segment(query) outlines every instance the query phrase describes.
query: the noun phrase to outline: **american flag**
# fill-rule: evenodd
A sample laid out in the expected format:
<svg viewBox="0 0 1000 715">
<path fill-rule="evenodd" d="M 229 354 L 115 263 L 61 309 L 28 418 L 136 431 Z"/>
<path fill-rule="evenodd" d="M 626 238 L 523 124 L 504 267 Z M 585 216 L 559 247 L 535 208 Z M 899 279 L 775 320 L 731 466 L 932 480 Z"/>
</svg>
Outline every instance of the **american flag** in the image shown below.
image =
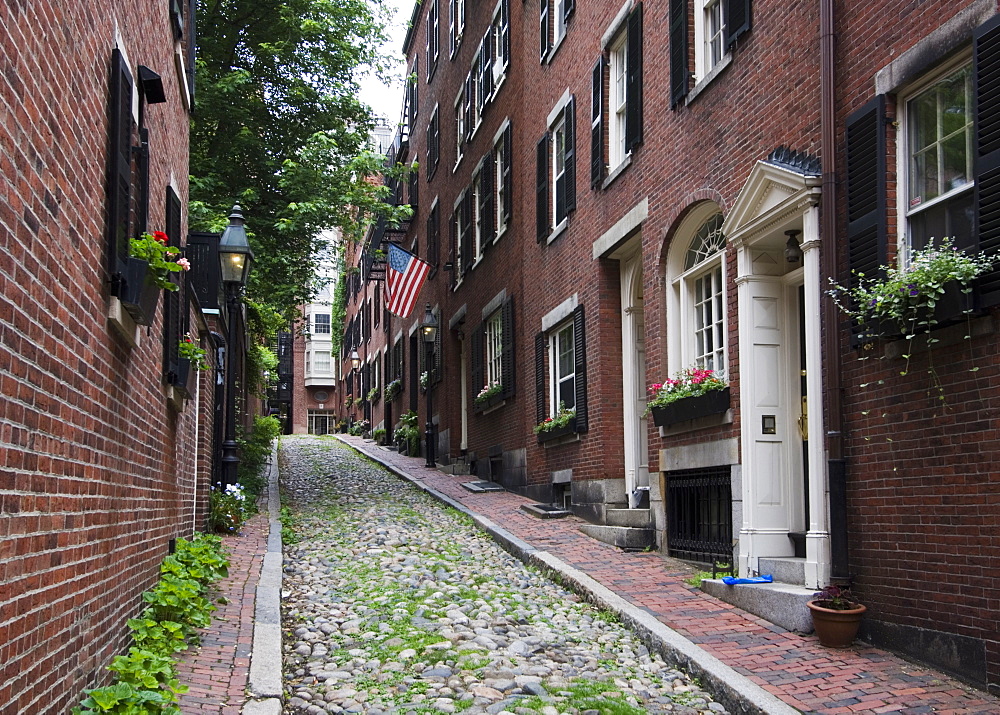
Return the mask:
<svg viewBox="0 0 1000 715">
<path fill-rule="evenodd" d="M 430 269 L 430 265 L 394 244 L 390 244 L 387 259 L 386 307 L 392 313 L 400 317 L 405 318 L 410 314 L 416 302 L 423 283 Z"/>
</svg>

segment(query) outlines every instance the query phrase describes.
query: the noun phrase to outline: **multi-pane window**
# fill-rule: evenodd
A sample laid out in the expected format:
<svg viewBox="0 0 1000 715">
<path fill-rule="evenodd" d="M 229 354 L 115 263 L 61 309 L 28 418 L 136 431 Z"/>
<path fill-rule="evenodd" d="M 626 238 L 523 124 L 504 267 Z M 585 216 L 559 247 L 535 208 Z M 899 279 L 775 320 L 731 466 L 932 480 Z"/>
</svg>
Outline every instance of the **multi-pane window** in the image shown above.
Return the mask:
<svg viewBox="0 0 1000 715">
<path fill-rule="evenodd" d="M 331 315 L 327 313 L 313 313 L 313 328 L 312 330 L 313 334 L 331 334 Z"/>
<path fill-rule="evenodd" d="M 557 110 L 549 130 L 539 142 L 537 149 L 537 184 L 536 191 L 537 241 L 544 241 L 551 231 L 561 225 L 576 207 L 575 132 L 575 99 L 569 94 L 564 101 L 561 110 Z"/>
<path fill-rule="evenodd" d="M 494 13 L 492 21 L 492 31 L 490 35 L 492 43 L 492 70 L 494 87 L 498 87 L 506 73 L 509 62 L 509 0 L 500 0 Z"/>
<path fill-rule="evenodd" d="M 569 322 L 555 330 L 550 336 L 550 360 L 552 385 L 550 391 L 551 398 L 550 411 L 551 416 L 557 414 L 561 406 L 571 409 L 575 408 L 576 384 L 576 375 L 575 368 L 576 362 L 574 332 L 574 324 Z"/>
<path fill-rule="evenodd" d="M 429 82 L 433 75 L 437 65 L 437 61 L 439 54 L 439 0 L 430 0 L 426 26 L 426 33 L 427 79 Z"/>
<path fill-rule="evenodd" d="M 541 61 L 545 62 L 558 46 L 565 35 L 568 21 L 574 10 L 576 0 L 541 0 L 539 9 L 540 55 Z"/>
<path fill-rule="evenodd" d="M 465 26 L 465 0 L 450 0 L 449 26 L 450 44 L 450 52 L 453 57 L 461 42 Z"/>
<path fill-rule="evenodd" d="M 331 354 L 325 350 L 319 350 L 312 353 L 313 363 L 312 363 L 314 372 L 318 374 L 327 374 L 331 372 Z"/>
<path fill-rule="evenodd" d="M 502 382 L 502 360 L 503 342 L 502 319 L 501 313 L 498 309 L 487 321 L 485 326 L 486 350 L 485 356 L 486 380 L 487 385 Z"/>
<path fill-rule="evenodd" d="M 622 35 L 618 43 L 611 48 L 610 55 L 611 86 L 610 99 L 611 122 L 609 128 L 609 166 L 614 168 L 623 162 L 627 154 L 625 138 L 628 99 L 626 85 L 627 61 L 627 53 L 628 49 L 627 36 Z"/>
<path fill-rule="evenodd" d="M 440 156 L 440 146 L 439 107 L 435 106 L 428 124 L 427 131 L 427 149 L 428 165 L 427 174 L 429 180 L 436 171 Z"/>
<path fill-rule="evenodd" d="M 698 78 L 702 77 L 712 70 L 723 58 L 725 51 L 724 41 L 725 35 L 725 3 L 720 0 L 705 0 L 701 3 L 701 27 L 696 27 L 696 34 L 699 34 L 701 56 L 700 54 L 701 63 L 696 57 L 696 63 Z"/>
<path fill-rule="evenodd" d="M 455 137 L 456 155 L 455 166 L 457 167 L 463 157 L 466 134 L 465 120 L 466 112 L 466 99 L 463 85 L 463 90 L 459 93 L 455 103 L 455 121 L 456 133 Z"/>
<path fill-rule="evenodd" d="M 485 219 L 484 212 L 484 198 L 482 176 L 481 172 L 488 170 L 484 165 L 477 174 L 473 177 L 471 189 L 473 193 L 472 204 L 473 216 L 472 225 L 473 239 L 472 248 L 475 261 L 482 253 L 484 234 L 485 236 L 484 223 Z"/>
<path fill-rule="evenodd" d="M 972 77 L 971 63 L 949 73 L 905 102 L 905 122 L 907 170 L 906 211 L 909 247 L 923 248 L 930 238 L 955 237 L 957 245 L 970 245 L 974 221 Z"/>
<path fill-rule="evenodd" d="M 563 115 L 552 129 L 552 139 L 553 143 L 552 152 L 553 165 L 552 169 L 553 183 L 553 225 L 557 226 L 566 216 L 565 196 L 567 139 L 566 132 L 566 119 Z"/>
<path fill-rule="evenodd" d="M 685 337 L 691 340 L 687 352 L 690 358 L 687 363 L 725 373 L 725 312 L 721 253 L 726 243 L 721 228 L 724 219 L 721 213 L 710 217 L 699 229 L 691 243 L 685 257 L 682 294 L 689 328 Z"/>
<path fill-rule="evenodd" d="M 494 184 L 495 198 L 494 202 L 496 214 L 496 235 L 500 236 L 507 228 L 510 217 L 511 188 L 510 183 L 512 179 L 511 170 L 511 128 L 508 124 L 494 146 Z"/>
</svg>

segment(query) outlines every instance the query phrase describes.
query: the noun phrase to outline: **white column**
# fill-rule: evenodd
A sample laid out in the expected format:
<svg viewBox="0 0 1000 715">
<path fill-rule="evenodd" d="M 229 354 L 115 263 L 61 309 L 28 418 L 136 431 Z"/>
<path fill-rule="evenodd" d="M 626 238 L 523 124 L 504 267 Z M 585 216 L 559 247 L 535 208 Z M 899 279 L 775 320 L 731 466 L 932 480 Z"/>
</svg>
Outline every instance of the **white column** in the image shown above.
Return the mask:
<svg viewBox="0 0 1000 715">
<path fill-rule="evenodd" d="M 830 571 L 830 548 L 827 463 L 824 446 L 825 437 L 822 370 L 821 297 L 823 289 L 820 262 L 819 208 L 812 205 L 803 215 L 804 288 L 805 310 L 805 332 L 808 432 L 809 496 L 808 530 L 806 540 L 805 586 L 809 588 L 821 588 L 827 583 Z"/>
</svg>

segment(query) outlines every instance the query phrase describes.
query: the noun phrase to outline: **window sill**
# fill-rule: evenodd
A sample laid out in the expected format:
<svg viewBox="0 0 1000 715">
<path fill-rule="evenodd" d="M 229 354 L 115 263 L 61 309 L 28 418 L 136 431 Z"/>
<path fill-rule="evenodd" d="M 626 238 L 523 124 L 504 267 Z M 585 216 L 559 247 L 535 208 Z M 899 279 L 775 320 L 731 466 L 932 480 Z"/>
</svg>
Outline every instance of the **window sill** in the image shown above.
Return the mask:
<svg viewBox="0 0 1000 715">
<path fill-rule="evenodd" d="M 702 93 L 732 62 L 732 54 L 728 51 L 723 57 L 705 76 L 698 80 L 685 99 L 685 106 L 690 105 L 698 95 Z"/>
<path fill-rule="evenodd" d="M 141 330 L 132 317 L 125 309 L 123 305 L 119 299 L 111 296 L 108 311 L 108 318 L 109 322 L 116 331 L 128 344 L 132 348 L 138 348 L 141 343 Z"/>
<path fill-rule="evenodd" d="M 624 159 L 604 180 L 601 187 L 602 191 L 606 189 L 623 173 L 625 169 L 631 165 L 632 161 L 632 154 L 628 153 Z"/>
<path fill-rule="evenodd" d="M 550 244 L 566 231 L 568 227 L 568 217 L 565 218 L 554 228 L 545 241 L 546 245 Z"/>
<path fill-rule="evenodd" d="M 540 445 L 545 449 L 562 446 L 568 444 L 579 442 L 581 439 L 580 433 L 575 432 L 570 432 L 570 433 L 548 438 L 547 440 L 538 440 Z"/>
<path fill-rule="evenodd" d="M 178 413 L 182 413 L 184 410 L 188 399 L 181 388 L 171 385 L 167 385 L 165 388 L 165 395 L 170 406 Z"/>
<path fill-rule="evenodd" d="M 730 407 L 726 412 L 675 423 L 667 427 L 659 427 L 659 434 L 661 438 L 669 437 L 689 432 L 716 427 L 733 423 L 733 411 Z"/>
<path fill-rule="evenodd" d="M 543 64 L 551 64 L 554 57 L 566 38 L 567 32 L 564 30 L 563 34 L 556 38 L 546 54 L 542 61 Z"/>
<path fill-rule="evenodd" d="M 485 407 L 478 412 L 479 414 L 484 416 L 498 410 L 506 405 L 506 400 L 502 398 L 499 402 L 491 403 L 493 402 L 488 403 Z"/>
</svg>

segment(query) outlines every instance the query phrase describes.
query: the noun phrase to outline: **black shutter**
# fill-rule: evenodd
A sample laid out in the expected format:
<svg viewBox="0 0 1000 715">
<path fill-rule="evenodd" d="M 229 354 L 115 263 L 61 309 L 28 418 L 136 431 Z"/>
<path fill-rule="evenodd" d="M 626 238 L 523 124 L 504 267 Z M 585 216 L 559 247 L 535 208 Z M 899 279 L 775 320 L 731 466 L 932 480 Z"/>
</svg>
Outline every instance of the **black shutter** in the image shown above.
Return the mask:
<svg viewBox="0 0 1000 715">
<path fill-rule="evenodd" d="M 433 382 L 434 384 L 442 382 L 443 378 L 443 335 L 445 331 L 439 328 L 435 334 L 434 349 Z M 434 311 L 439 323 L 441 318 L 439 309 Z"/>
<path fill-rule="evenodd" d="M 484 336 L 484 324 L 480 323 L 472 330 L 471 337 L 471 385 L 472 399 L 478 394 L 485 385 L 484 368 L 484 347 L 485 343 Z"/>
<path fill-rule="evenodd" d="M 586 347 L 584 309 L 583 305 L 578 305 L 573 312 L 574 342 L 574 356 L 575 360 L 574 369 L 576 425 L 576 432 L 588 432 L 587 384 L 586 367 Z"/>
<path fill-rule="evenodd" d="M 411 172 L 409 176 L 408 189 L 408 203 L 415 213 L 419 204 L 419 178 L 418 169 L 415 167 L 411 167 Z"/>
<path fill-rule="evenodd" d="M 742 34 L 750 30 L 752 25 L 751 0 L 725 0 L 726 24 L 726 45 L 729 49 Z"/>
<path fill-rule="evenodd" d="M 418 407 L 419 379 L 420 371 L 419 364 L 421 349 L 420 341 L 418 335 L 413 335 L 409 337 L 410 343 L 410 385 L 409 408 L 410 411 L 416 412 Z"/>
<path fill-rule="evenodd" d="M 133 148 L 135 154 L 137 174 L 137 216 L 135 230 L 137 234 L 146 232 L 148 227 L 149 199 L 149 161 L 150 157 L 149 140 L 149 130 L 144 127 L 139 130 L 139 145 Z"/>
<path fill-rule="evenodd" d="M 511 296 L 501 307 L 501 371 L 502 397 L 505 399 L 513 397 L 515 393 L 515 335 L 513 298 Z"/>
<path fill-rule="evenodd" d="M 549 169 L 549 151 L 550 135 L 546 132 L 539 141 L 536 148 L 537 167 L 536 178 L 536 239 L 539 243 L 544 240 L 548 235 L 550 227 L 548 193 Z"/>
<path fill-rule="evenodd" d="M 450 55 L 454 55 L 457 47 L 457 28 L 456 24 L 457 6 L 457 0 L 449 0 L 449 26 L 450 48 Z"/>
<path fill-rule="evenodd" d="M 501 21 L 502 43 L 502 50 L 503 66 L 505 70 L 509 67 L 510 55 L 510 19 L 509 0 L 501 0 Z"/>
<path fill-rule="evenodd" d="M 604 160 L 603 123 L 603 86 L 605 70 L 605 62 L 603 56 L 595 64 L 592 74 L 591 131 L 591 186 L 595 189 L 599 189 L 603 181 L 605 164 Z"/>
<path fill-rule="evenodd" d="M 480 195 L 481 199 L 481 219 L 482 237 L 481 244 L 484 249 L 496 236 L 496 209 L 494 185 L 495 171 L 495 157 L 493 152 L 488 152 L 484 158 L 481 171 Z"/>
<path fill-rule="evenodd" d="M 463 276 L 472 266 L 475 259 L 474 252 L 472 222 L 472 210 L 473 192 L 468 189 L 462 195 L 461 206 L 461 233 L 460 240 L 461 244 L 460 248 L 461 256 L 461 269 Z"/>
<path fill-rule="evenodd" d="M 504 131 L 503 138 L 502 177 L 504 198 L 503 213 L 504 225 L 509 227 L 511 222 L 513 199 L 512 172 L 512 129 L 509 123 Z"/>
<path fill-rule="evenodd" d="M 458 224 L 461 214 L 461 205 L 455 207 L 455 209 L 449 222 L 449 263 L 453 266 L 450 272 L 451 280 L 451 286 L 454 287 L 458 275 L 460 271 L 460 267 L 456 262 L 456 252 L 458 244 Z"/>
<path fill-rule="evenodd" d="M 975 108 L 974 203 L 976 214 L 976 233 L 978 237 L 978 249 L 995 261 L 1000 257 L 1000 16 L 992 18 L 974 32 L 974 60 L 973 81 Z M 981 306 L 1000 305 L 1000 265 L 994 264 L 993 269 L 981 277 L 976 284 Z"/>
<path fill-rule="evenodd" d="M 181 338 L 187 331 L 187 286 L 182 273 L 175 275 L 180 284 L 180 289 L 175 291 L 165 291 L 163 347 L 164 369 L 168 383 L 172 385 L 182 385 L 188 375 L 178 372 L 178 344 Z M 181 241 L 182 208 L 180 200 L 171 187 L 167 187 L 165 198 L 165 232 L 168 237 L 167 245 L 180 249 Z M 189 369 L 195 369 L 193 364 Z"/>
<path fill-rule="evenodd" d="M 675 109 L 687 95 L 688 89 L 689 72 L 687 39 L 688 33 L 688 0 L 670 0 L 669 54 L 670 58 L 671 108 Z"/>
<path fill-rule="evenodd" d="M 432 117 L 432 135 L 433 157 L 433 164 L 435 169 L 436 169 L 440 156 L 440 113 L 436 108 Z"/>
<path fill-rule="evenodd" d="M 493 38 L 493 29 L 491 24 L 485 34 L 482 43 L 482 49 L 480 54 L 481 70 L 481 106 L 485 107 L 492 96 L 493 90 L 493 71 L 492 67 L 493 59 L 492 53 L 493 49 L 492 36 Z"/>
<path fill-rule="evenodd" d="M 573 13 L 575 9 L 575 0 L 564 0 L 563 5 L 563 22 L 564 26 Z"/>
<path fill-rule="evenodd" d="M 565 170 L 564 179 L 565 185 L 564 190 L 565 216 L 576 209 L 576 162 L 575 139 L 575 97 L 571 96 L 565 110 L 565 136 L 566 146 L 564 162 Z"/>
<path fill-rule="evenodd" d="M 131 188 L 132 132 L 132 103 L 133 79 L 120 51 L 116 48 L 112 54 L 110 73 L 109 120 L 109 152 L 107 202 L 108 206 L 107 225 L 107 242 L 110 262 L 108 267 L 115 273 L 123 273 L 129 253 Z"/>
<path fill-rule="evenodd" d="M 411 136 L 415 128 L 416 118 L 419 112 L 418 99 L 419 77 L 419 54 L 414 59 L 411 76 L 408 80 L 408 123 Z"/>
<path fill-rule="evenodd" d="M 540 423 L 547 417 L 546 400 L 546 389 L 545 356 L 547 339 L 545 332 L 539 332 L 535 338 L 535 355 L 536 423 Z"/>
<path fill-rule="evenodd" d="M 887 259 L 886 203 L 887 160 L 884 117 L 885 107 L 884 95 L 878 95 L 847 118 L 846 131 L 847 182 L 846 189 L 848 255 L 851 270 L 873 276 L 880 265 L 885 264 Z"/>
<path fill-rule="evenodd" d="M 474 100 L 472 88 L 473 87 L 471 70 L 465 79 L 464 98 L 464 134 L 462 138 L 462 144 L 466 143 L 471 137 L 473 129 L 472 115 L 472 111 Z"/>
<path fill-rule="evenodd" d="M 551 47 L 550 32 L 550 15 L 549 8 L 550 0 L 540 0 L 540 18 L 539 22 L 540 34 L 540 61 L 544 61 Z"/>
<path fill-rule="evenodd" d="M 642 3 L 640 2 L 629 15 L 627 25 L 626 90 L 625 153 L 630 152 L 642 142 L 643 135 L 642 55 Z"/>
</svg>

